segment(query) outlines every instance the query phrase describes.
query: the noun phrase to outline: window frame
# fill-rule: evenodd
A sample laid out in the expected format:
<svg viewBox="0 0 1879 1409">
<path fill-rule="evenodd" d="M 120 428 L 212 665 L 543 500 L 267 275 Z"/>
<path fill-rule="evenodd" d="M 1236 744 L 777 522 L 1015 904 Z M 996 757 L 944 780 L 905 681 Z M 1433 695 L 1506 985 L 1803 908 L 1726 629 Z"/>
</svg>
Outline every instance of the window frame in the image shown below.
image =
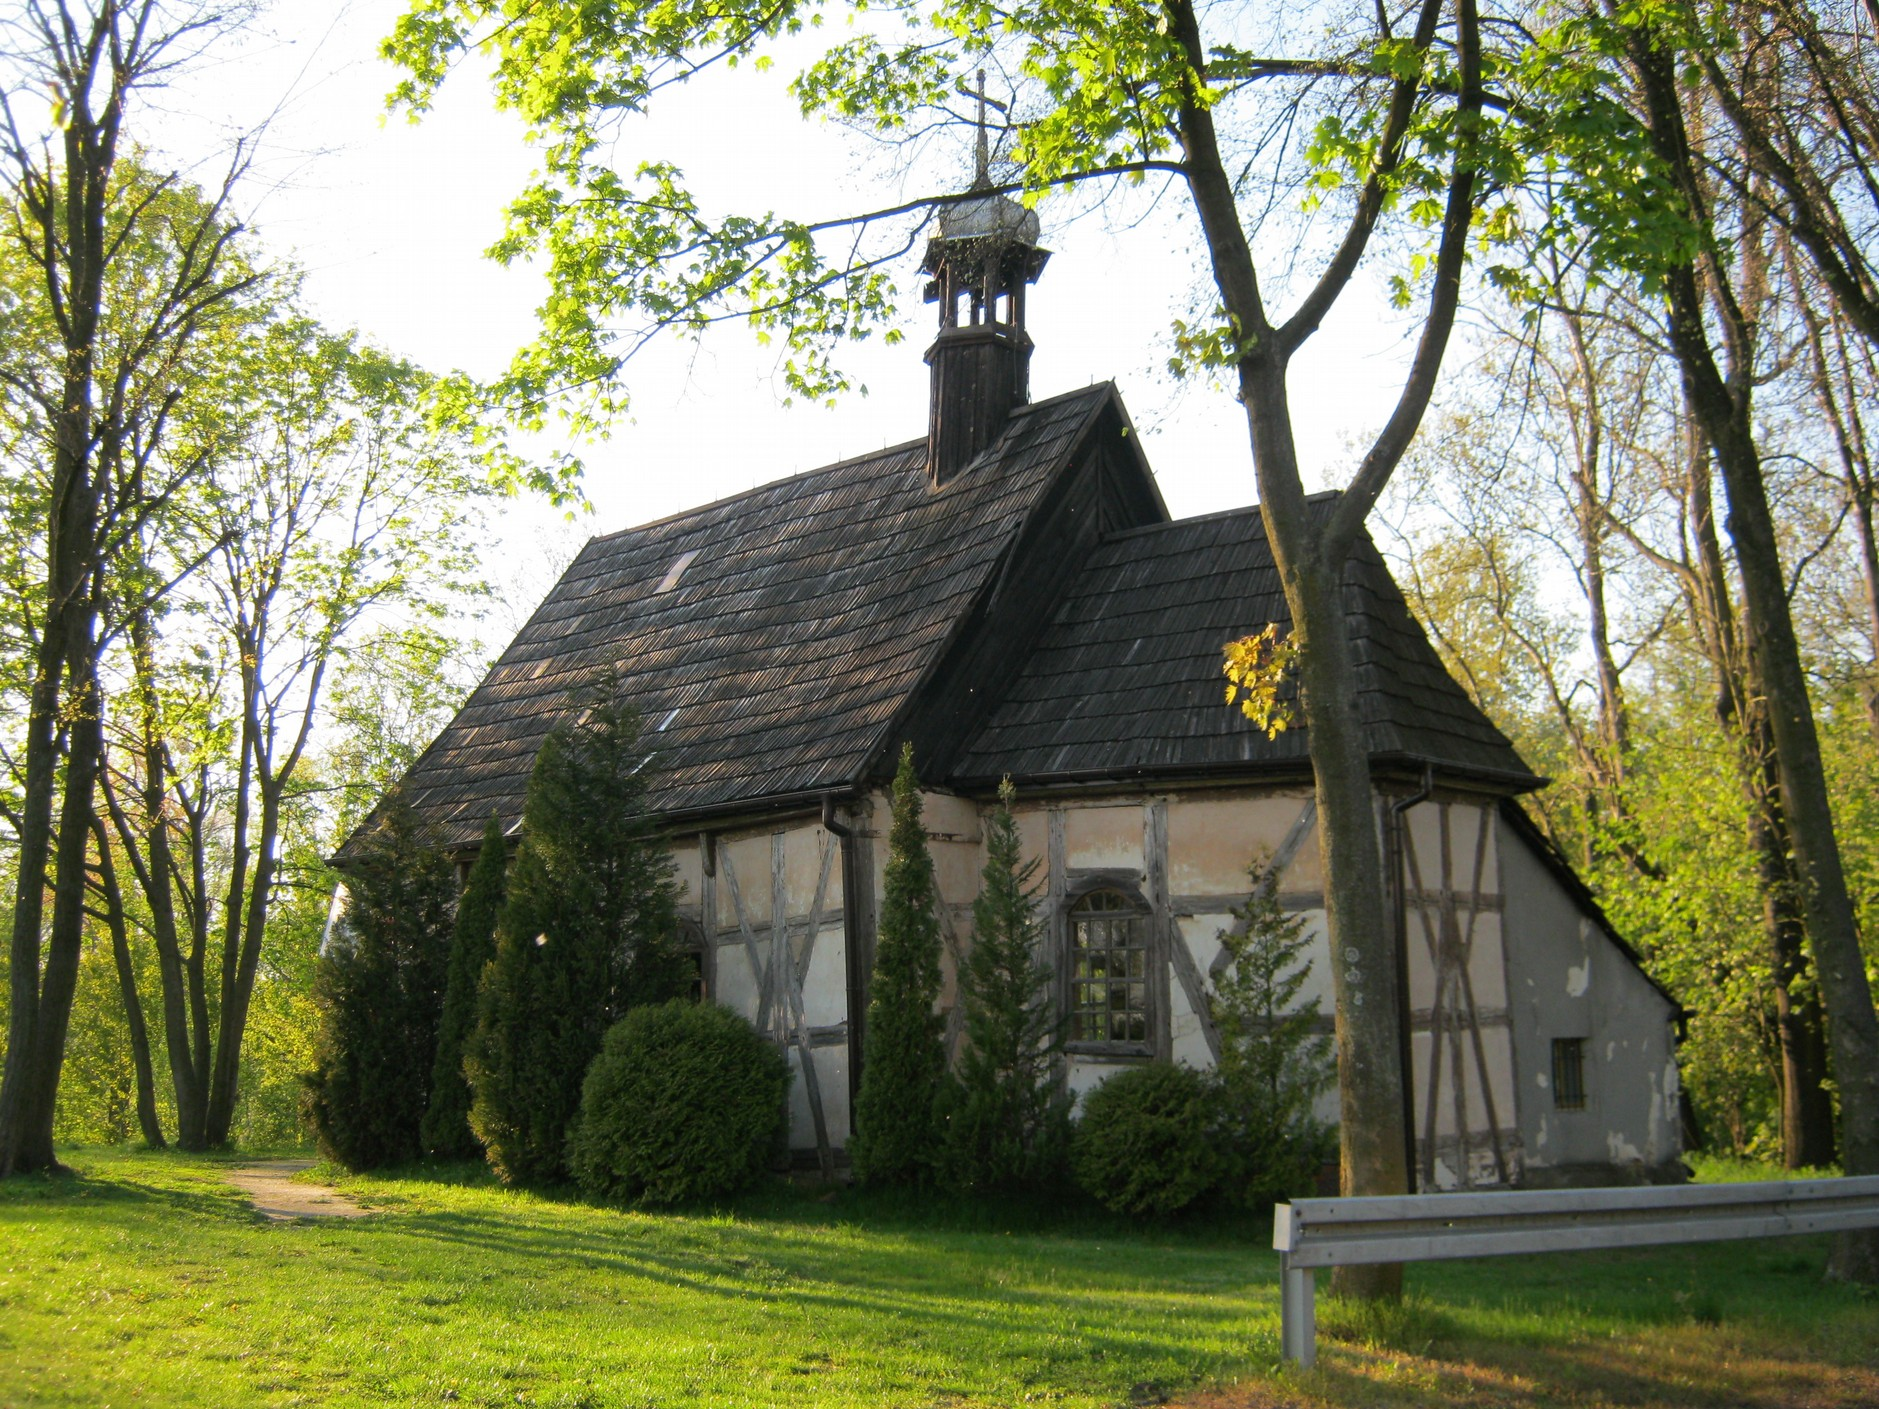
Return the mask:
<svg viewBox="0 0 1879 1409">
<path fill-rule="evenodd" d="M 1060 1007 L 1065 1023 L 1065 1051 L 1068 1055 L 1114 1060 L 1154 1059 L 1164 1025 L 1158 969 L 1164 962 L 1154 908 L 1135 885 L 1118 877 L 1093 878 L 1064 895 L 1059 914 L 1061 926 L 1059 952 L 1062 956 Z M 1143 955 L 1141 978 L 1127 975 L 1120 981 L 1142 986 L 1142 1038 L 1086 1038 L 1075 1035 L 1079 1012 L 1078 985 L 1101 980 L 1079 979 L 1077 969 L 1079 921 L 1094 917 L 1078 913 L 1097 896 L 1106 894 L 1118 897 L 1122 904 L 1105 913 L 1130 919 L 1138 928 L 1140 945 L 1104 946 L 1106 953 L 1129 952 L 1139 948 Z"/>
</svg>

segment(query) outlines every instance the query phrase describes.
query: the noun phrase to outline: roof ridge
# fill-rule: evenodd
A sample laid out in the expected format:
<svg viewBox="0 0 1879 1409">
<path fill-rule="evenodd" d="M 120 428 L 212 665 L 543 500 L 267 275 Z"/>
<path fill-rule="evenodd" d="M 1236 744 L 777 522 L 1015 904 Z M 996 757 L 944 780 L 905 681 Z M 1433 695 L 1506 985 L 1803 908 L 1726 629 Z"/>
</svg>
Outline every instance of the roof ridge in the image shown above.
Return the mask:
<svg viewBox="0 0 1879 1409">
<path fill-rule="evenodd" d="M 794 484 L 813 477 L 832 473 L 909 451 L 926 443 L 926 437 L 922 436 L 760 483 L 746 490 L 644 522 L 630 525 L 590 538 L 589 544 L 666 526 L 749 499 L 787 484 Z M 1028 403 L 1013 409 L 1010 420 L 1081 397 L 1099 392 L 1117 393 L 1116 384 L 1110 379 Z"/>
<path fill-rule="evenodd" d="M 1177 529 L 1221 521 L 1244 515 L 1259 517 L 1263 528 L 1263 510 L 1259 501 L 1248 505 L 1127 529 L 1115 530 L 1104 534 L 1102 541 L 1106 543 Z M 1341 498 L 1343 491 L 1337 488 L 1308 494 L 1304 501 L 1310 506 Z"/>
<path fill-rule="evenodd" d="M 1111 531 L 1103 535 L 1102 541 L 1106 543 L 1220 521 L 1244 515 L 1259 517 L 1263 521 L 1260 505 L 1255 504 L 1179 519 L 1172 519 L 1164 522 Z"/>
</svg>

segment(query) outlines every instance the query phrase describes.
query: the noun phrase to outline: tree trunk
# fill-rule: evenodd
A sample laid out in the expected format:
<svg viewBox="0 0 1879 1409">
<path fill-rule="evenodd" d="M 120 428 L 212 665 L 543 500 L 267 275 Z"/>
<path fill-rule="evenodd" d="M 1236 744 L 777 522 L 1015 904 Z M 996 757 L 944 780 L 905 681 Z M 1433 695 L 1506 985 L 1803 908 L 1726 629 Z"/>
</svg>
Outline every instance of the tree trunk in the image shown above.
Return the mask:
<svg viewBox="0 0 1879 1409">
<path fill-rule="evenodd" d="M 1759 461 L 1744 416 L 1742 425 L 1706 426 L 1717 449 L 1730 505 L 1729 529 L 1742 576 L 1751 654 L 1762 676 L 1780 780 L 1780 801 L 1791 841 L 1794 870 L 1830 1028 L 1831 1047 L 1841 1100 L 1841 1141 L 1847 1173 L 1879 1173 L 1879 1029 L 1833 823 L 1825 772 Z M 1831 1266 L 1836 1277 L 1879 1283 L 1879 1232 L 1844 1233 L 1836 1239 Z"/>
<path fill-rule="evenodd" d="M 142 1136 L 151 1148 L 162 1149 L 167 1145 L 156 1107 L 155 1085 L 146 1020 L 138 990 L 121 887 L 111 849 L 111 838 L 101 818 L 94 817 L 93 831 L 99 849 L 98 870 L 122 1001 L 125 1011 L 135 1071 L 137 1117 Z"/>
<path fill-rule="evenodd" d="M 1407 1193 L 1410 1158 L 1404 1135 L 1405 1086 L 1395 930 L 1386 900 L 1368 747 L 1360 714 L 1343 589 L 1344 561 L 1329 562 L 1300 486 L 1282 366 L 1274 368 L 1250 359 L 1241 365 L 1241 398 L 1246 405 L 1265 526 L 1292 619 L 1292 638 L 1299 648 L 1300 704 L 1309 735 L 1316 790 L 1328 934 L 1331 951 L 1340 1101 L 1340 1187 L 1347 1196 Z M 1342 1294 L 1369 1298 L 1400 1297 L 1402 1270 L 1398 1264 L 1337 1269 L 1332 1285 Z"/>
<path fill-rule="evenodd" d="M 1834 1157 L 1835 1139 L 1823 1019 L 1804 955 L 1805 927 L 1785 817 L 1781 813 L 1775 746 L 1761 689 L 1742 646 L 1710 494 L 1711 464 L 1707 440 L 1697 431 L 1692 438 L 1686 506 L 1690 538 L 1696 550 L 1696 593 L 1703 646 L 1717 680 L 1716 715 L 1735 752 L 1736 769 L 1745 807 L 1747 844 L 1754 862 L 1773 986 L 1784 1162 L 1788 1168 L 1829 1165 Z"/>
<path fill-rule="evenodd" d="M 1720 325 L 1737 355 L 1726 381 L 1712 347 L 1697 266 L 1687 262 L 1669 265 L 1663 277 L 1670 336 L 1688 401 L 1716 456 L 1729 504 L 1728 530 L 1742 581 L 1749 654 L 1763 686 L 1779 774 L 1781 803 L 1791 839 L 1793 864 L 1825 1009 L 1841 1106 L 1841 1148 L 1849 1174 L 1879 1173 L 1879 1029 L 1836 835 L 1822 757 L 1751 417 L 1753 321 L 1719 278 L 1715 292 Z M 1689 216 L 1712 238 L 1698 158 L 1688 141 L 1674 56 L 1640 26 L 1628 31 L 1628 57 L 1644 103 L 1651 146 L 1679 184 Z M 1879 1284 L 1879 1230 L 1838 1235 L 1828 1269 L 1834 1277 Z"/>
<path fill-rule="evenodd" d="M 4 1077 L 0 1077 L 0 1175 L 57 1167 L 52 1144 L 53 1111 L 81 945 L 86 853 L 96 759 L 93 730 L 82 723 L 96 710 L 94 666 L 95 603 L 90 590 L 98 505 L 90 460 L 92 359 L 89 344 L 68 352 L 64 382 L 65 404 L 57 425 L 49 518 L 47 599 L 29 706 L 18 864 L 10 954 L 11 1011 Z M 53 827 L 53 804 L 61 769 L 58 720 L 67 713 L 81 722 L 70 731 L 59 826 Z M 48 887 L 54 892 L 50 934 L 45 929 L 44 903 Z"/>
<path fill-rule="evenodd" d="M 46 1168 L 54 1164 L 50 1141 L 40 1146 L 28 1138 L 27 1095 L 34 1082 L 40 1002 L 43 908 L 48 876 L 52 834 L 51 818 L 58 763 L 57 717 L 63 652 L 56 606 L 47 613 L 29 702 L 18 863 L 9 952 L 10 1007 L 4 1076 L 0 1078 L 0 1175 Z"/>
<path fill-rule="evenodd" d="M 167 799 L 173 780 L 160 712 L 152 628 L 147 608 L 132 612 L 128 626 L 139 713 L 138 765 L 139 823 L 134 826 L 108 774 L 100 782 L 116 833 L 132 866 L 150 914 L 152 935 L 158 958 L 165 1042 L 177 1119 L 177 1144 L 186 1151 L 207 1149 L 203 1066 L 198 1061 L 191 1040 L 192 984 L 181 946 L 177 909 L 177 874 Z M 204 1002 L 199 1027 L 206 1042 L 207 1014 Z"/>
<path fill-rule="evenodd" d="M 1367 515 L 1411 440 L 1428 403 L 1452 326 L 1476 198 L 1475 165 L 1482 98 L 1478 15 L 1471 0 L 1456 0 L 1454 29 L 1460 81 L 1455 122 L 1456 140 L 1428 314 L 1397 405 L 1326 523 L 1314 524 L 1302 485 L 1285 385 L 1291 353 L 1316 331 L 1357 267 L 1383 209 L 1422 87 L 1422 71 L 1394 80 L 1374 159 L 1337 252 L 1284 328 L 1273 328 L 1267 317 L 1232 181 L 1224 167 L 1208 96 L 1202 93 L 1208 57 L 1191 0 L 1167 0 L 1170 29 L 1194 75 L 1179 112 L 1184 171 L 1206 243 L 1211 273 L 1233 331 L 1239 395 L 1246 411 L 1264 524 L 1289 609 L 1316 788 L 1334 997 L 1339 1076 L 1341 1186 L 1347 1196 L 1407 1193 L 1410 1156 L 1405 1137 L 1405 1083 L 1396 933 L 1385 890 L 1368 745 L 1360 716 L 1343 587 L 1346 562 Z M 1334 1283 L 1343 1294 L 1375 1299 L 1400 1297 L 1400 1265 L 1339 1269 Z M 1442 14 L 1441 0 L 1423 0 L 1411 42 L 1420 56 L 1432 48 Z"/>
<path fill-rule="evenodd" d="M 1835 1158 L 1835 1136 L 1823 1024 L 1805 950 L 1806 925 L 1799 903 L 1798 882 L 1790 860 L 1791 846 L 1780 803 L 1774 747 L 1763 708 L 1751 710 L 1749 725 L 1740 738 L 1749 808 L 1749 841 L 1762 897 L 1763 927 L 1769 951 L 1780 1061 L 1783 1165 L 1790 1170 L 1831 1165 Z"/>
</svg>

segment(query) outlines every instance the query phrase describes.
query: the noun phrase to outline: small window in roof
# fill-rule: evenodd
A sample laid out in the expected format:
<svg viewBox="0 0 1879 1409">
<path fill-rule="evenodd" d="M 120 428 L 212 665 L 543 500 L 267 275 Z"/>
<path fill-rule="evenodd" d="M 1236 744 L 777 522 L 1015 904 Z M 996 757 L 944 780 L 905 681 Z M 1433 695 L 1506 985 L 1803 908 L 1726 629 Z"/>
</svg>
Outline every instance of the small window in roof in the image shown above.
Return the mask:
<svg viewBox="0 0 1879 1409">
<path fill-rule="evenodd" d="M 677 586 L 684 572 L 699 555 L 700 550 L 694 549 L 681 554 L 671 565 L 655 590 L 656 594 L 670 591 Z"/>
</svg>

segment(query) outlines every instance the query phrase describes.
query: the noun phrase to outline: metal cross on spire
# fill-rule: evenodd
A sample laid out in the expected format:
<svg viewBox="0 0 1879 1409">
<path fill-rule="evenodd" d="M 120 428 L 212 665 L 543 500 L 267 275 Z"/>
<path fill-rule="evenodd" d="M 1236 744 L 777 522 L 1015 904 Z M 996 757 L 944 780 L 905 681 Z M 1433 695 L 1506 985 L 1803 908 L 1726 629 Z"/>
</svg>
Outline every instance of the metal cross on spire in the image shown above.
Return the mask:
<svg viewBox="0 0 1879 1409">
<path fill-rule="evenodd" d="M 975 168 L 971 189 L 978 190 L 989 189 L 992 185 L 990 170 L 991 143 L 989 137 L 988 108 L 1007 115 L 1009 106 L 987 96 L 985 70 L 981 69 L 977 72 L 976 86 L 969 88 L 963 79 L 955 79 L 955 92 L 977 101 Z"/>
</svg>

